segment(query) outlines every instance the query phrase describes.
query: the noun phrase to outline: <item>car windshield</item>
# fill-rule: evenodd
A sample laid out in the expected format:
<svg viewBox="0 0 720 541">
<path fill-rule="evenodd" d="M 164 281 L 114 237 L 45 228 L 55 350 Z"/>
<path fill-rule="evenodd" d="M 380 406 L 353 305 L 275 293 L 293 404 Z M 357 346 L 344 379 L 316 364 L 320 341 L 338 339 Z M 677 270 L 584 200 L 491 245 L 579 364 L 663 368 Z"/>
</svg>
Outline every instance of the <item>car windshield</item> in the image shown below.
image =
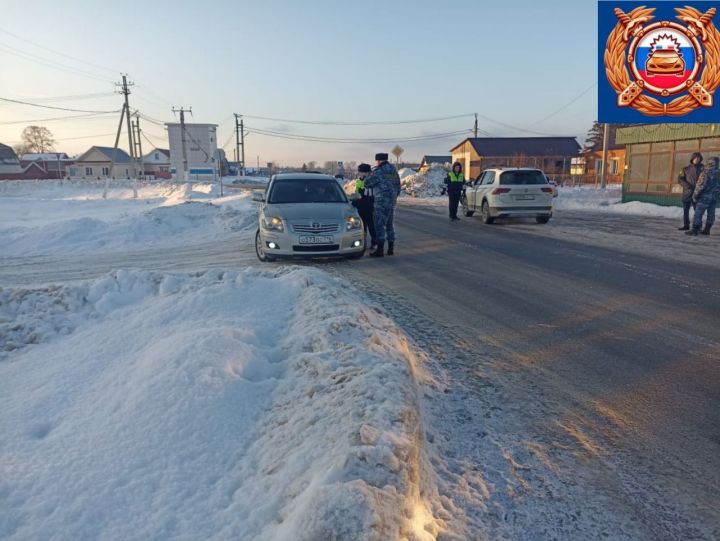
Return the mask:
<svg viewBox="0 0 720 541">
<path fill-rule="evenodd" d="M 347 202 L 347 198 L 336 180 L 322 179 L 281 179 L 275 181 L 272 186 L 269 196 L 268 203 L 273 204 L 312 203 L 342 203 Z"/>
<path fill-rule="evenodd" d="M 546 178 L 542 172 L 537 170 L 517 170 L 515 171 L 509 171 L 503 172 L 500 176 L 500 185 L 532 185 L 547 184 L 548 182 Z"/>
</svg>

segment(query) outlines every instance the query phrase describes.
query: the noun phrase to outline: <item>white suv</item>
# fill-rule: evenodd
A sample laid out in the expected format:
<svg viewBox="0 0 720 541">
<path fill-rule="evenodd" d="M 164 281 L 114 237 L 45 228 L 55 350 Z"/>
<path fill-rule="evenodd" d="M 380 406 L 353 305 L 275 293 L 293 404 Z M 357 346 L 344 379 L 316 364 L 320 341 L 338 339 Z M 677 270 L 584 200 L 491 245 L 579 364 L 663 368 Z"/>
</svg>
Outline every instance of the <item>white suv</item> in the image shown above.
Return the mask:
<svg viewBox="0 0 720 541">
<path fill-rule="evenodd" d="M 270 181 L 266 191 L 253 191 L 253 199 L 263 203 L 259 215 L 259 224 L 255 240 L 256 254 L 261 261 L 269 261 L 282 258 L 344 256 L 350 258 L 361 258 L 365 249 L 363 224 L 355 208 L 350 204 L 346 195 L 336 179 L 330 175 L 311 173 L 275 174 Z"/>
<path fill-rule="evenodd" d="M 537 222 L 543 224 L 547 223 L 551 219 L 553 208 L 553 189 L 542 171 L 538 169 L 524 168 L 496 168 L 483 171 L 477 180 L 471 182 L 466 189 L 466 194 L 461 203 L 465 216 L 473 216 L 476 212 L 480 212 L 484 223 L 492 224 L 496 218 L 515 217 L 535 217 Z"/>
</svg>

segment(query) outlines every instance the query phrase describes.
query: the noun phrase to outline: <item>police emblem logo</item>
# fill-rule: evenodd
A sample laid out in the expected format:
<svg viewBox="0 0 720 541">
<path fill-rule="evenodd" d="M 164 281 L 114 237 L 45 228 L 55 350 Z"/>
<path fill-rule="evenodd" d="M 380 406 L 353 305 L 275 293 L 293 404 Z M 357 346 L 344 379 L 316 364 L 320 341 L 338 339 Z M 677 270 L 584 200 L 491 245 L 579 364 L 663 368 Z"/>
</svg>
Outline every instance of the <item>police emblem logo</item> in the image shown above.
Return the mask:
<svg viewBox="0 0 720 541">
<path fill-rule="evenodd" d="M 603 57 L 607 80 L 616 94 L 616 107 L 621 108 L 631 108 L 647 117 L 683 117 L 700 108 L 713 108 L 715 101 L 713 95 L 720 84 L 720 35 L 713 21 L 717 12 L 714 6 L 702 11 L 690 6 L 676 7 L 674 20 L 656 20 L 656 7 L 638 6 L 627 13 L 617 6 L 612 10 L 617 20 L 607 39 Z"/>
</svg>

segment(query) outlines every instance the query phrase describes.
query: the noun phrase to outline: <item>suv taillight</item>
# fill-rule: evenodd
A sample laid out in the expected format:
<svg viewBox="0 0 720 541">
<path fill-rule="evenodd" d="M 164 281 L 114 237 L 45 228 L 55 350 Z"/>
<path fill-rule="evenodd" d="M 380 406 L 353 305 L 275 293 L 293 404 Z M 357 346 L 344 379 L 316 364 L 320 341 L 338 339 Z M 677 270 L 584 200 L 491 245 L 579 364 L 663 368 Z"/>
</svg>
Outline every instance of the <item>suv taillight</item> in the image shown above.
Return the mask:
<svg viewBox="0 0 720 541">
<path fill-rule="evenodd" d="M 495 188 L 492 192 L 491 191 L 492 195 L 497 195 L 507 193 L 511 191 L 511 189 L 509 188 Z"/>
<path fill-rule="evenodd" d="M 546 193 L 552 193 L 553 191 L 551 187 L 544 187 L 540 189 Z"/>
</svg>

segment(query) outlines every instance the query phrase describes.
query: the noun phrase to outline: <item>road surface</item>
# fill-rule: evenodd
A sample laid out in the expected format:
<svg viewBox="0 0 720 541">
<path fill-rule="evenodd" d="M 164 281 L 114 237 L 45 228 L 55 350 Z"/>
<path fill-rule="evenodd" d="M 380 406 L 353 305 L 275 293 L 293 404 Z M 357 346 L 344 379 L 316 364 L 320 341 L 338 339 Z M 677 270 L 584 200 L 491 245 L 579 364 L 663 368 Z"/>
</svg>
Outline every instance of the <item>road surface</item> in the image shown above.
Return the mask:
<svg viewBox="0 0 720 541">
<path fill-rule="evenodd" d="M 396 257 L 318 264 L 354 283 L 392 315 L 424 353 L 419 386 L 435 490 L 443 497 L 443 519 L 470 539 L 720 539 L 720 238 L 686 239 L 671 221 L 618 215 L 560 212 L 544 227 L 528 221 L 485 226 L 476 217 L 451 225 L 440 207 L 403 205 L 397 215 L 399 238 Z M 256 263 L 250 231 L 221 242 L 127 253 L 0 259 L 0 286 L 85 280 L 119 268 L 196 272 L 211 268 L 240 268 Z"/>
<path fill-rule="evenodd" d="M 428 354 L 426 362 L 433 381 L 423 386 L 430 443 L 440 491 L 459 507 L 454 516 L 468 523 L 468 532 L 491 531 L 490 538 L 535 539 L 720 539 L 720 243 L 717 238 L 686 239 L 669 220 L 599 214 L 562 213 L 545 227 L 528 221 L 488 226 L 473 218 L 450 224 L 441 208 L 401 206 L 397 216 L 399 238 L 395 257 L 343 267 L 342 271 L 393 315 Z"/>
</svg>

